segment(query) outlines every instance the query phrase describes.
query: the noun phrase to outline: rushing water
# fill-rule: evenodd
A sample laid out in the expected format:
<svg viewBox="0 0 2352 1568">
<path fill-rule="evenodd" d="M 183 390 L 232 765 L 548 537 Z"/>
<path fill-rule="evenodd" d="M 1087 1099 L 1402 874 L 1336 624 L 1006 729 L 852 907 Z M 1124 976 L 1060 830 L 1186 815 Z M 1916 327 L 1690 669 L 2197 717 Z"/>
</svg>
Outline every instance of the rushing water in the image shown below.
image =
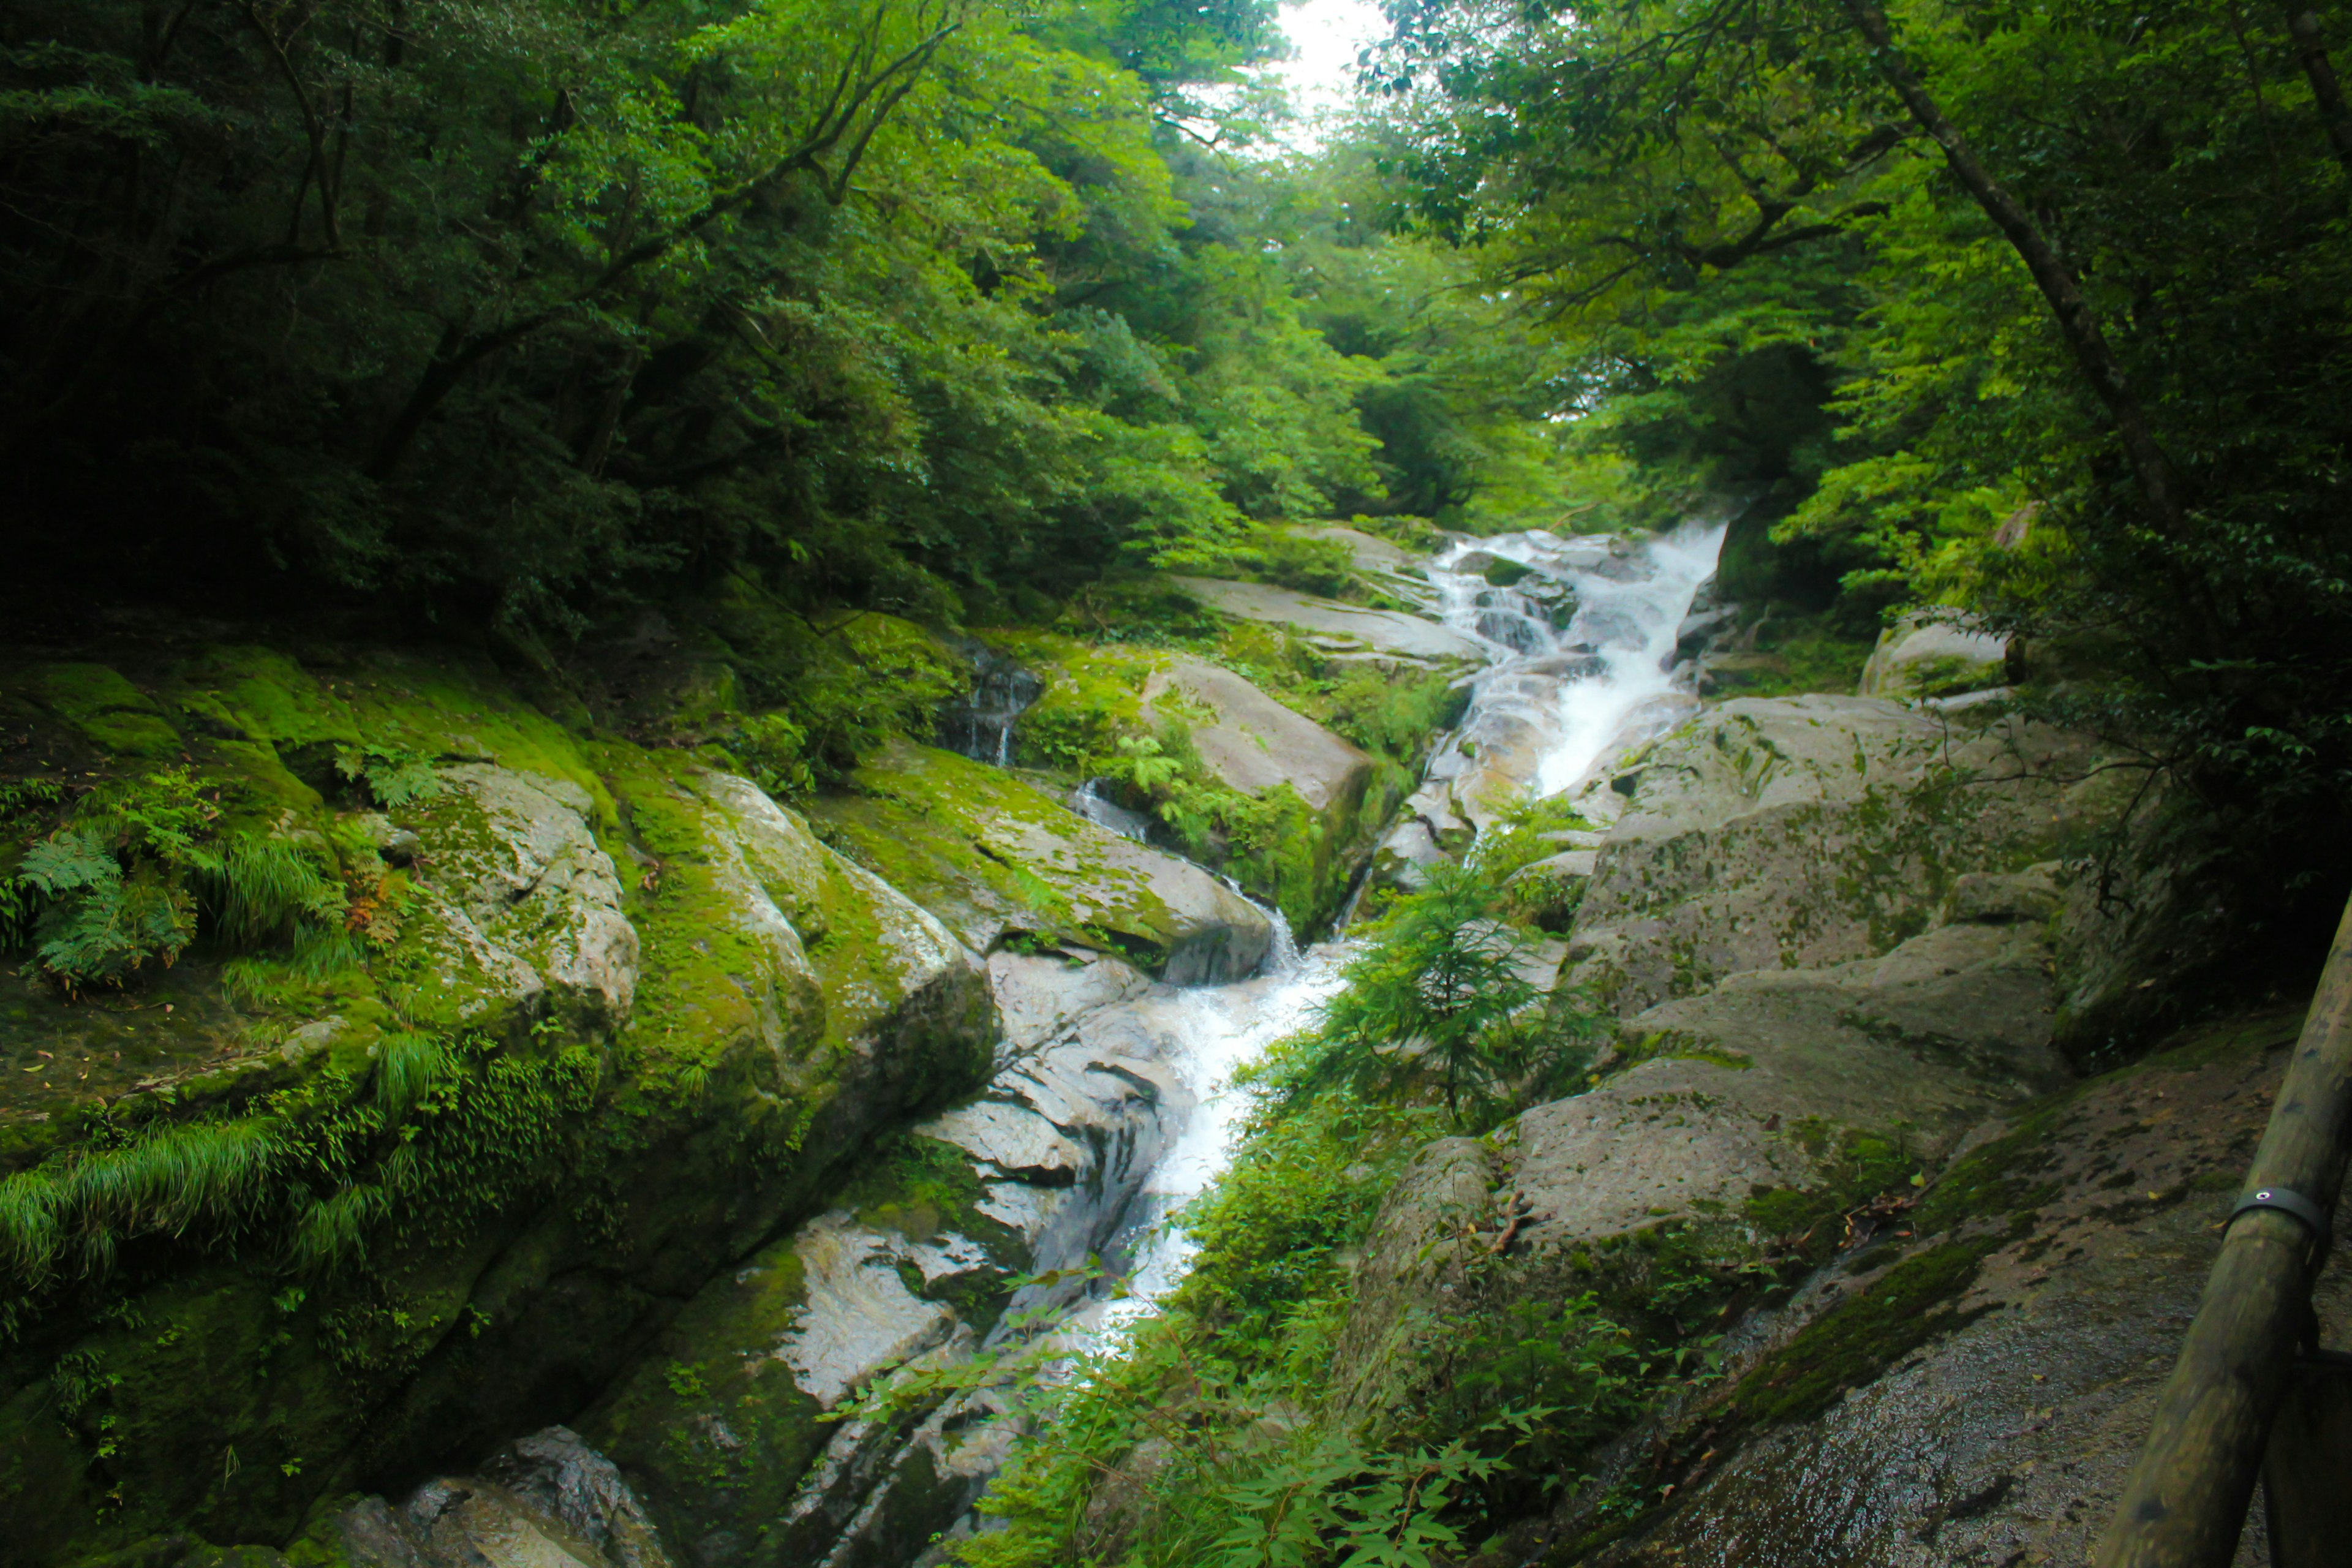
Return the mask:
<svg viewBox="0 0 2352 1568">
<path fill-rule="evenodd" d="M 1067 804 L 1079 815 L 1130 840 L 1146 843 L 1153 819 L 1148 814 L 1129 809 L 1116 803 L 1104 791 L 1105 779 L 1090 779 L 1071 794 Z"/>
<path fill-rule="evenodd" d="M 1501 737 L 1533 738 L 1534 749 L 1519 748 L 1518 784 L 1546 796 L 1573 788 L 1612 752 L 1650 737 L 1688 705 L 1685 676 L 1674 668 L 1677 634 L 1701 585 L 1711 576 L 1723 537 L 1721 527 L 1692 527 L 1643 544 L 1530 531 L 1456 546 L 1432 566 L 1433 614 L 1486 650 L 1490 662 L 1475 677 L 1454 753 L 1508 753 Z M 1198 1248 L 1169 1218 L 1225 1170 L 1249 1100 L 1231 1080 L 1273 1042 L 1311 1025 L 1321 1003 L 1335 992 L 1354 944 L 1343 938 L 1298 954 L 1289 948 L 1286 925 L 1275 958 L 1251 981 L 1184 992 L 1177 1002 L 1187 1054 L 1171 1063 L 1200 1100 L 1181 1131 L 1150 1173 L 1112 1249 L 1129 1278 L 1129 1295 L 1099 1306 L 1085 1327 L 1095 1342 L 1150 1312 L 1189 1269 Z M 1527 575 L 1502 586 L 1491 581 L 1497 560 L 1528 569 Z M 1083 809 L 1091 816 L 1109 805 L 1089 788 Z"/>
</svg>

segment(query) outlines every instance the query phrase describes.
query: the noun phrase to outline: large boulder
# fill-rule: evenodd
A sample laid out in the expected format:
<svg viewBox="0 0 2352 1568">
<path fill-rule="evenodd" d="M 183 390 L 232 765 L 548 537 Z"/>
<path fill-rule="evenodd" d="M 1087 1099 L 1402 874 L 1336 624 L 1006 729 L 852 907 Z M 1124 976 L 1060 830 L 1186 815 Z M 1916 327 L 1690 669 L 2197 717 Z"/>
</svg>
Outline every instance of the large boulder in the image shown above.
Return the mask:
<svg viewBox="0 0 2352 1568">
<path fill-rule="evenodd" d="M 593 801 L 583 788 L 568 780 L 478 763 L 440 769 L 441 790 L 404 808 L 401 828 L 414 837 L 418 874 L 410 921 L 423 958 L 410 1014 L 473 1025 L 516 1009 L 528 1016 L 553 1013 L 584 1031 L 609 1033 L 625 1021 L 635 996 L 639 956 L 639 936 L 622 910 L 623 890 L 614 862 L 590 830 Z"/>
<path fill-rule="evenodd" d="M 1623 1017 L 1742 971 L 1823 966 L 1885 952 L 1928 925 L 1958 879 L 1967 874 L 2008 875 L 2079 850 L 2094 831 L 2115 825 L 2127 811 L 2135 785 L 2128 778 L 2100 769 L 2082 739 L 2006 718 L 1931 712 L 1879 699 L 1812 696 L 1727 701 L 1626 762 L 1610 782 L 1627 804 L 1605 839 L 1577 921 L 1567 980 Z"/>
<path fill-rule="evenodd" d="M 340 1548 L 352 1568 L 671 1568 L 673 1561 L 652 1521 L 616 1467 L 560 1425 L 520 1439 L 490 1457 L 474 1475 L 441 1477 L 425 1483 L 396 1507 L 379 1497 L 366 1498 L 340 1510 L 315 1537 Z"/>
<path fill-rule="evenodd" d="M 1958 612 L 1947 610 L 1910 616 L 1883 632 L 1862 672 L 1857 689 L 1862 696 L 1940 698 L 2008 685 L 2010 644 L 2005 638 L 1981 630 L 1975 620 Z"/>
<path fill-rule="evenodd" d="M 1160 989 L 1114 958 L 1076 961 L 999 952 L 990 965 L 1010 1022 L 1005 1061 L 980 1098 L 920 1124 L 855 1175 L 833 1210 L 759 1252 L 702 1290 L 581 1427 L 625 1468 L 668 1535 L 699 1568 L 782 1568 L 808 1561 L 903 1563 L 970 1507 L 1012 1434 L 993 1393 L 925 1384 L 1017 1334 L 1027 1312 L 1070 1300 L 1083 1286 L 1077 1268 L 1109 1237 L 1192 1098 L 1161 1059 L 1176 1051 L 1171 1013 L 1151 1006 Z M 898 1390 L 895 1405 L 858 1410 L 855 1402 L 876 1388 Z"/>
<path fill-rule="evenodd" d="M 970 947 L 984 953 L 1010 941 L 1113 951 L 1173 984 L 1234 979 L 1254 970 L 1270 950 L 1274 931 L 1264 913 L 1196 866 L 1108 831 L 1013 775 L 945 752 L 898 742 L 866 762 L 852 775 L 850 794 L 812 803 L 812 817 L 844 848 L 935 914 Z"/>
<path fill-rule="evenodd" d="M 1424 1151 L 1388 1195 L 1374 1237 L 1359 1267 L 1342 1363 L 1342 1398 L 1370 1409 L 1398 1401 L 1417 1371 L 1422 1342 L 1476 1264 L 1500 1299 L 1577 1292 L 1566 1277 L 1601 1249 L 1667 1226 L 1720 1229 L 1759 1194 L 1823 1191 L 1857 1136 L 1874 1139 L 1919 1168 L 1934 1169 L 1974 1128 L 2070 1076 L 2051 1046 L 2052 966 L 2046 933 L 1979 906 L 1879 957 L 1814 970 L 1762 970 L 1730 976 L 1710 991 L 1656 1005 L 1621 1026 L 1619 1047 L 1589 1092 L 1528 1109 L 1487 1141 L 1445 1140 Z M 1491 1262 L 1508 1242 L 1509 1262 Z"/>
<path fill-rule="evenodd" d="M 1738 1346 L 1719 1392 L 1667 1429 L 1626 1450 L 1548 1530 L 1570 1538 L 1592 1527 L 1591 1504 L 1608 1485 L 1670 1500 L 1624 1540 L 1581 1560 L 1612 1567 L 1738 1568 L 1765 1562 L 1798 1568 L 1934 1568 L 1955 1563 L 2086 1563 L 2111 1517 L 2221 1241 L 2223 1224 L 2269 1112 L 2298 1020 L 2285 1012 L 2210 1026 L 2168 1052 L 2036 1106 L 1992 1131 L 1926 1191 L 1895 1244 L 1852 1250 Z M 2352 1331 L 2352 1272 L 2339 1263 L 2324 1273 L 2315 1295 L 2320 1342 L 2341 1345 Z M 2234 1562 L 2268 1563 L 2257 1506 Z"/>
<path fill-rule="evenodd" d="M 1192 745 L 1213 775 L 1228 787 L 1253 795 L 1286 784 L 1340 837 L 1352 827 L 1372 773 L 1372 759 L 1361 750 L 1281 704 L 1231 670 L 1180 656 L 1149 677 L 1143 693 L 1146 703 L 1162 702 L 1192 712 L 1187 726 Z"/>
<path fill-rule="evenodd" d="M 289 661 L 223 658 L 203 691 L 179 692 L 170 711 L 209 715 L 190 742 L 214 768 L 242 768 L 223 800 L 343 855 L 353 883 L 384 900 L 368 966 L 336 973 L 288 1006 L 284 969 L 261 970 L 277 990 L 184 1029 L 163 1007 L 134 1021 L 181 1047 L 203 1040 L 203 1069 L 157 1079 L 120 1108 L 126 1127 L 284 1115 L 271 1194 L 323 1180 L 306 1148 L 387 1103 L 383 1047 L 434 1034 L 448 1089 L 405 1119 L 405 1136 L 352 1144 L 333 1179 L 394 1209 L 381 1224 L 359 1208 L 365 1268 L 317 1266 L 299 1290 L 252 1260 L 285 1257 L 267 1208 L 230 1255 L 201 1239 L 139 1238 L 139 1269 L 112 1276 L 122 1312 L 94 1320 L 66 1295 L 37 1323 L 56 1352 L 0 1372 L 0 1507 L 10 1564 L 67 1562 L 184 1528 L 215 1540 L 286 1542 L 320 1500 L 467 1464 L 513 1435 L 574 1414 L 714 1274 L 810 1212 L 879 1127 L 938 1110 L 987 1079 L 1000 1031 L 984 967 L 937 919 L 832 849 L 755 786 L 676 752 L 576 742 L 497 693 L 428 670 L 317 681 Z M 514 1484 L 488 1474 L 424 1531 L 471 1563 L 511 1550 L 552 1565 L 578 1542 L 509 1503 Z M 332 783 L 338 727 L 436 765 L 437 790 L 375 812 L 338 806 L 300 778 Z M 66 1424 L 50 1369 L 58 1354 L 107 1372 Z"/>
</svg>

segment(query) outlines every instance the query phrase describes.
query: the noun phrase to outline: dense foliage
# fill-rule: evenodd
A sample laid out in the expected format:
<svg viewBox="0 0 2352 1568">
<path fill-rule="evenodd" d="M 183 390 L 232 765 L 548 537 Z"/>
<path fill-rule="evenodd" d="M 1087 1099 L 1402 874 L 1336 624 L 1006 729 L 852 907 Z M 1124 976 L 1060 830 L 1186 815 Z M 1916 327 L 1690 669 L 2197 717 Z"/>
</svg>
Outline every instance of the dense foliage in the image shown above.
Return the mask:
<svg viewBox="0 0 2352 1568">
<path fill-rule="evenodd" d="M 1154 0 L 678 0 L 675 4 L 407 0 L 34 0 L 0 16 L 0 447 L 34 565 L 87 584 L 278 608 L 289 585 L 470 626 L 575 632 L 603 610 L 751 572 L 802 609 L 826 603 L 892 608 L 928 623 L 1000 618 L 1123 562 L 1196 562 L 1244 541 L 1244 520 L 1465 502 L 1480 467 L 1510 466 L 1478 433 L 1534 416 L 1528 395 L 1441 368 L 1490 323 L 1444 303 L 1449 262 L 1359 225 L 1340 235 L 1284 173 L 1201 146 L 1202 98 L 1276 42 L 1264 0 L 1189 8 Z M 1319 303 L 1299 286 L 1317 262 L 1343 261 L 1344 300 Z"/>
<path fill-rule="evenodd" d="M 2236 823 L 2329 847 L 2301 865 L 2340 864 L 2351 782 L 2352 528 L 2346 509 L 2352 133 L 2317 16 L 2217 5 L 2012 5 L 1966 0 L 1639 0 L 1597 7 L 1433 0 L 1393 6 L 1401 29 L 1382 71 L 1402 107 L 1387 151 L 1429 221 L 1469 243 L 1554 326 L 1584 444 L 1638 462 L 1636 508 L 1661 513 L 1709 491 L 1748 506 L 1726 562 L 1734 592 L 1839 605 L 1860 626 L 1892 601 L 1966 605 L 2025 638 L 2053 684 L 2092 678 L 2053 709 L 2101 728 L 2206 808 L 2205 829 Z"/>
</svg>

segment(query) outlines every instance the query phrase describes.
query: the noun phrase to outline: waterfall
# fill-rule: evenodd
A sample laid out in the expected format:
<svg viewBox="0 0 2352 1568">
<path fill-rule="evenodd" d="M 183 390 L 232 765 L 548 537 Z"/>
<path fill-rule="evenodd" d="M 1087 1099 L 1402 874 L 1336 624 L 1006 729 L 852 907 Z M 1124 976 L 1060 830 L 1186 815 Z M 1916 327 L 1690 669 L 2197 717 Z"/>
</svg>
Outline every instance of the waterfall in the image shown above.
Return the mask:
<svg viewBox="0 0 2352 1568">
<path fill-rule="evenodd" d="M 1533 531 L 1455 546 L 1430 568 L 1444 622 L 1487 649 L 1490 662 L 1471 679 L 1471 702 L 1449 756 L 1459 764 L 1522 735 L 1540 741 L 1519 782 L 1545 796 L 1572 789 L 1612 752 L 1646 737 L 1692 701 L 1671 663 L 1677 632 L 1699 588 L 1711 576 L 1724 530 L 1719 526 L 1694 526 L 1639 544 L 1612 537 L 1565 538 Z M 1147 1179 L 1110 1253 L 1129 1277 L 1129 1297 L 1097 1304 L 1076 1327 L 1079 1340 L 1100 1344 L 1121 1326 L 1148 1315 L 1189 1269 L 1197 1248 L 1166 1220 L 1224 1171 L 1249 1100 L 1231 1085 L 1234 1073 L 1274 1042 L 1311 1025 L 1360 942 L 1342 936 L 1300 954 L 1278 910 L 1266 910 L 1276 925 L 1276 951 L 1257 975 L 1238 984 L 1187 990 L 1179 998 L 1185 1055 L 1170 1062 L 1199 1098 L 1199 1106 Z M 1487 575 L 1499 560 L 1525 571 L 1506 586 Z M 1118 808 L 1093 795 L 1086 814 Z"/>
<path fill-rule="evenodd" d="M 1071 794 L 1066 804 L 1078 815 L 1127 838 L 1139 843 L 1147 842 L 1153 819 L 1148 814 L 1132 810 L 1117 804 L 1104 793 L 1103 786 L 1108 781 L 1098 778 L 1088 780 Z"/>
<path fill-rule="evenodd" d="M 1038 698 L 1043 687 L 1037 677 L 984 645 L 974 642 L 961 647 L 973 662 L 976 679 L 971 692 L 962 700 L 940 706 L 937 721 L 936 743 L 942 749 L 1001 767 L 1010 765 L 1015 720 Z"/>
</svg>

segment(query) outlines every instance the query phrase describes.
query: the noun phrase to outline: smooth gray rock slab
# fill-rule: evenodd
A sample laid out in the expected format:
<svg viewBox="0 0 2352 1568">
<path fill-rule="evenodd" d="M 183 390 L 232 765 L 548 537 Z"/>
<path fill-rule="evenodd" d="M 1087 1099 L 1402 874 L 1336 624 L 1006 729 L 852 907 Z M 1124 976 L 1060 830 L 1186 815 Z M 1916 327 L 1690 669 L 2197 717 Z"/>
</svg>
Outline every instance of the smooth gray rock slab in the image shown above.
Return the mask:
<svg viewBox="0 0 2352 1568">
<path fill-rule="evenodd" d="M 1254 796 L 1286 782 L 1315 810 L 1350 809 L 1362 795 L 1371 771 L 1371 759 L 1362 751 L 1271 698 L 1244 678 L 1220 667 L 1179 655 L 1150 677 L 1142 691 L 1147 705 L 1171 692 L 1214 711 L 1213 721 L 1189 722 L 1192 742 L 1204 763 L 1227 786 Z"/>
<path fill-rule="evenodd" d="M 1535 1108 L 1518 1118 L 1517 1180 L 1532 1200 L 1531 1237 L 1574 1241 L 1637 1227 L 1713 1203 L 1735 1209 L 1756 1187 L 1811 1185 L 1813 1163 L 1796 1139 L 1799 1124 L 1814 1118 L 1834 1134 L 1850 1128 L 1904 1139 L 1924 1163 L 1933 1163 L 1990 1114 L 2071 1079 L 2051 1043 L 2055 995 L 2049 947 L 2038 926 L 1971 923 L 1938 927 L 1884 955 L 1814 971 L 1762 970 L 1730 976 L 1712 991 L 1654 1006 L 1621 1026 L 1621 1037 L 1643 1060 L 1588 1094 Z"/>
<path fill-rule="evenodd" d="M 1147 994 L 1153 983 L 1127 963 L 1106 955 L 1026 955 L 1007 950 L 992 953 L 988 960 L 989 977 L 1003 1020 L 1008 1058 L 1026 1055 L 1067 1034 L 1082 1018 L 1102 1008 Z"/>
<path fill-rule="evenodd" d="M 1578 917 L 1570 957 L 1573 980 L 1623 1017 L 1744 970 L 1821 967 L 1887 951 L 1930 922 L 1956 879 L 1967 873 L 2008 874 L 2043 862 L 2111 819 L 2119 803 L 2114 779 L 2092 770 L 2083 740 L 2011 720 L 1975 723 L 1875 698 L 1813 697 L 1727 701 L 1629 760 L 1607 791 L 1623 798 Z"/>
<path fill-rule="evenodd" d="M 1401 612 L 1374 610 L 1300 594 L 1270 585 L 1180 576 L 1171 581 L 1213 609 L 1230 616 L 1350 637 L 1374 651 L 1434 658 L 1456 658 L 1478 664 L 1486 657 L 1478 644 L 1434 621 Z"/>
</svg>

